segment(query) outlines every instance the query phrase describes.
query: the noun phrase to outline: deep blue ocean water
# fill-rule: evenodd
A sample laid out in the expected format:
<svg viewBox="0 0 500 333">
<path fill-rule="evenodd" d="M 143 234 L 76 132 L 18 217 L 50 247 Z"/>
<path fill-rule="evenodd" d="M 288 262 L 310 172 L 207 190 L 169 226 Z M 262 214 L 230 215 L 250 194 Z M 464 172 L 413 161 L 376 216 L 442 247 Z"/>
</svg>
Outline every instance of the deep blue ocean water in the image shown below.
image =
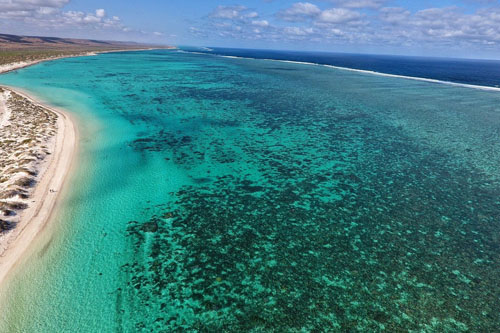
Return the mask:
<svg viewBox="0 0 500 333">
<path fill-rule="evenodd" d="M 271 59 L 304 62 L 350 68 L 404 76 L 432 79 L 451 82 L 483 86 L 500 87 L 500 60 L 457 59 L 401 56 L 335 53 L 319 52 L 262 50 L 227 48 L 192 48 L 186 47 L 185 50 L 212 54 L 260 59 Z"/>
<path fill-rule="evenodd" d="M 383 332 L 497 332 L 500 322 L 500 99 L 499 92 L 367 74 L 318 66 L 160 50 L 143 52 L 114 53 L 51 61 L 0 76 L 0 83 L 20 87 L 57 106 L 68 109 L 79 121 L 80 137 L 79 161 L 61 208 L 51 224 L 54 231 L 41 239 L 10 285 L 1 308 L 0 332 Z"/>
</svg>

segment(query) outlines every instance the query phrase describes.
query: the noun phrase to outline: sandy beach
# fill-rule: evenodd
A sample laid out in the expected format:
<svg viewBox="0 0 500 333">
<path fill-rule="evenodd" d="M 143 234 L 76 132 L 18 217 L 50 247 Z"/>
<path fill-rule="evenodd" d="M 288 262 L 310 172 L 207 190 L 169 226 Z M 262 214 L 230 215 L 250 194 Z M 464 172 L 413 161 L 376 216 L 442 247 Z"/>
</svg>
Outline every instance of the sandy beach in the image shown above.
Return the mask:
<svg viewBox="0 0 500 333">
<path fill-rule="evenodd" d="M 6 279 L 12 270 L 40 232 L 47 224 L 59 199 L 59 194 L 67 178 L 73 160 L 76 155 L 77 137 L 76 127 L 68 114 L 62 110 L 54 108 L 44 104 L 29 96 L 24 92 L 8 87 L 0 87 L 9 93 L 20 96 L 32 104 L 56 115 L 56 131 L 51 144 L 47 144 L 43 147 L 52 151 L 48 152 L 44 161 L 36 165 L 36 184 L 31 191 L 26 192 L 27 209 L 19 210 L 16 225 L 13 229 L 3 233 L 0 237 L 0 286 Z M 4 98 L 0 103 L 0 126 L 8 125 L 6 118 L 14 110 L 9 110 Z"/>
<path fill-rule="evenodd" d="M 94 52 L 86 52 L 88 53 L 83 53 L 78 55 L 53 57 L 40 59 L 29 61 L 22 61 L 6 64 L 0 65 L 0 74 L 5 73 L 38 64 L 39 63 L 54 60 L 65 58 L 84 56 L 91 56 L 97 54 Z"/>
</svg>

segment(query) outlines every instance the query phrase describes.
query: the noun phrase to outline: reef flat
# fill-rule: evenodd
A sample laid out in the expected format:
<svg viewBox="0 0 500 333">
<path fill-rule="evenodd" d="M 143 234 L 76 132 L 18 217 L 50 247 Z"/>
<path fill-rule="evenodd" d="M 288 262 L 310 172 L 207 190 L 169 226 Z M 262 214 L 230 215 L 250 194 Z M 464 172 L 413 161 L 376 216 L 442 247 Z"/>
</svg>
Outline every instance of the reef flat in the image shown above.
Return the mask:
<svg viewBox="0 0 500 333">
<path fill-rule="evenodd" d="M 12 285 L 0 325 L 18 332 L 83 331 L 316 332 L 495 332 L 499 326 L 500 276 L 500 140 L 500 93 L 308 65 L 249 59 L 222 58 L 210 55 L 157 50 L 62 59 L 1 76 L 3 84 L 21 87 L 71 111 L 96 126 L 82 133 L 82 158 L 69 206 L 57 218 L 62 231 L 55 234 L 51 243 L 25 265 L 23 278 Z"/>
</svg>

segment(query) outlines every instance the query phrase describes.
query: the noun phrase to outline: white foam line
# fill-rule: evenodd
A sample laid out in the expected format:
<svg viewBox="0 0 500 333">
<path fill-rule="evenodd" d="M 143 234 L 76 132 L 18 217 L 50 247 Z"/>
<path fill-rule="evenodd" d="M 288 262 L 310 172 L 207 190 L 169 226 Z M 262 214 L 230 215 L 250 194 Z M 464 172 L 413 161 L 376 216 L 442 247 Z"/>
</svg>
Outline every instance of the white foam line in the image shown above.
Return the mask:
<svg viewBox="0 0 500 333">
<path fill-rule="evenodd" d="M 191 53 L 208 55 L 217 56 L 225 58 L 237 59 L 241 59 L 262 60 L 296 64 L 320 66 L 330 68 L 366 74 L 388 77 L 412 80 L 439 84 L 443 84 L 452 86 L 468 88 L 481 90 L 486 91 L 491 91 L 500 92 L 500 87 L 494 87 L 459 83 L 434 79 L 399 75 L 379 72 L 368 70 L 357 69 L 332 65 L 315 63 L 286 60 L 263 58 L 256 58 L 237 56 L 220 55 L 208 53 L 187 51 L 187 53 Z"/>
<path fill-rule="evenodd" d="M 177 51 L 180 53 L 186 53 L 200 55 L 214 55 L 209 53 L 203 52 L 189 51 L 179 50 Z"/>
<path fill-rule="evenodd" d="M 249 58 L 234 56 L 222 55 L 224 56 L 220 56 L 222 57 L 236 59 L 240 58 L 243 59 L 256 59 L 254 58 Z"/>
<path fill-rule="evenodd" d="M 453 86 L 469 88 L 482 90 L 489 91 L 495 91 L 500 92 L 500 87 L 493 87 L 460 83 L 459 83 L 434 79 L 408 76 L 392 74 L 378 72 L 374 71 L 366 70 L 355 69 L 330 65 L 323 65 L 323 66 L 337 69 L 351 71 L 368 74 L 389 77 L 406 79 L 420 81 L 433 83 L 444 84 Z"/>
</svg>

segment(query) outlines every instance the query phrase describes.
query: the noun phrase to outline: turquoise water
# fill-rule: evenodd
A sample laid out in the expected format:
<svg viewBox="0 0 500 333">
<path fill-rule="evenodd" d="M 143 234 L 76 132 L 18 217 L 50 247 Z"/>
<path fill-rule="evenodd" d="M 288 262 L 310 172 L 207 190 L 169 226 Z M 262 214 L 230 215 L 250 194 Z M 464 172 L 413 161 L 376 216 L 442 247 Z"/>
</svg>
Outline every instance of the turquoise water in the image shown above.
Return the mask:
<svg viewBox="0 0 500 333">
<path fill-rule="evenodd" d="M 2 305 L 0 331 L 21 332 L 145 332 L 198 331 L 202 332 L 267 331 L 378 331 L 493 332 L 500 326 L 500 170 L 500 93 L 364 74 L 314 66 L 258 60 L 233 59 L 168 51 L 150 51 L 110 54 L 53 61 L 0 76 L 0 83 L 24 88 L 55 105 L 71 110 L 79 120 L 81 134 L 80 159 L 66 200 L 54 222 L 56 233 L 28 260 L 9 289 L 7 304 Z"/>
</svg>

